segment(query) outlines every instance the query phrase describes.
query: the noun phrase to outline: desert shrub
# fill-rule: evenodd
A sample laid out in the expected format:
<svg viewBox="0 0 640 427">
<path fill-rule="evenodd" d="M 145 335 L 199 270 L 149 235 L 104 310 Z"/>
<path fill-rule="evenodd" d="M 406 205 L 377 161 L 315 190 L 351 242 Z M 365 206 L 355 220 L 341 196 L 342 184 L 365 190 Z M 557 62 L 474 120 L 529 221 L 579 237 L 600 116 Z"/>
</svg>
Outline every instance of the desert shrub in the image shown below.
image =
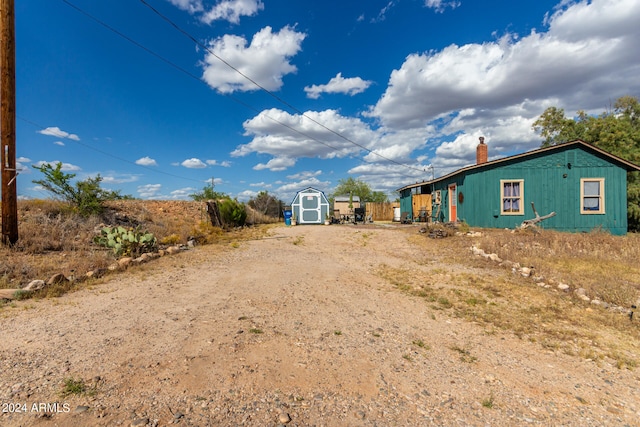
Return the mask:
<svg viewBox="0 0 640 427">
<path fill-rule="evenodd" d="M 236 227 L 245 225 L 246 220 L 247 216 L 246 210 L 244 205 L 236 200 L 229 198 L 227 198 L 222 200 L 219 204 L 219 209 L 222 220 L 226 226 Z"/>
<path fill-rule="evenodd" d="M 166 236 L 161 239 L 160 240 L 160 244 L 165 245 L 175 245 L 181 242 L 181 238 L 178 234 L 174 233 L 171 234 Z"/>
<path fill-rule="evenodd" d="M 54 168 L 51 164 L 46 163 L 40 166 L 32 166 L 44 174 L 44 179 L 32 181 L 51 193 L 56 197 L 69 203 L 80 215 L 85 217 L 101 213 L 104 209 L 104 202 L 109 200 L 122 199 L 123 197 L 116 191 L 108 191 L 101 188 L 100 185 L 102 178 L 99 174 L 95 177 L 86 179 L 82 181 L 76 181 L 74 186 L 70 183 L 76 175 L 62 172 L 62 163 L 58 162 Z"/>
<path fill-rule="evenodd" d="M 191 232 L 191 236 L 195 238 L 196 242 L 200 244 L 208 244 L 213 243 L 221 239 L 223 232 L 219 227 L 214 227 L 210 222 L 206 221 L 201 221 L 194 227 Z"/>
</svg>

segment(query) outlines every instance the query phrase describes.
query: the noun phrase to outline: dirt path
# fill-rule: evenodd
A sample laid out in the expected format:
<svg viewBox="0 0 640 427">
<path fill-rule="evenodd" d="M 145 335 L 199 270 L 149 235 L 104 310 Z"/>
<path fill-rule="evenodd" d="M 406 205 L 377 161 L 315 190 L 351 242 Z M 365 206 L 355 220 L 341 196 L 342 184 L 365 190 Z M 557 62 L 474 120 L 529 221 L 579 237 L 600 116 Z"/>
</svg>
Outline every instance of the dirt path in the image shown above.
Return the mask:
<svg viewBox="0 0 640 427">
<path fill-rule="evenodd" d="M 422 267 L 413 261 L 416 250 L 409 238 L 417 229 L 364 228 L 351 226 L 302 226 L 275 228 L 267 238 L 222 248 L 210 246 L 163 259 L 96 286 L 58 299 L 19 302 L 0 311 L 2 338 L 0 345 L 0 426 L 47 426 L 110 425 L 277 426 L 563 425 L 568 426 L 640 425 L 640 394 L 637 390 L 638 373 L 551 352 L 506 333 L 487 334 L 483 327 L 447 316 L 445 311 L 432 309 L 423 299 L 402 293 L 375 272 L 381 265 Z M 67 378 L 82 379 L 95 392 L 60 396 Z"/>
</svg>

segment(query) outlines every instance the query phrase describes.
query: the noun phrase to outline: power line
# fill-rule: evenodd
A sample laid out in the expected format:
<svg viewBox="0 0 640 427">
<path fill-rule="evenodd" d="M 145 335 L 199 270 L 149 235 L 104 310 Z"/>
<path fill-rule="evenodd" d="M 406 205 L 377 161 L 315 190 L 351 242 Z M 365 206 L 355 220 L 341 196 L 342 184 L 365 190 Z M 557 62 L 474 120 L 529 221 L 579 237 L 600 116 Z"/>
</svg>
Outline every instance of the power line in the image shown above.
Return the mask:
<svg viewBox="0 0 640 427">
<path fill-rule="evenodd" d="M 426 172 L 425 168 L 418 168 L 404 164 L 384 156 L 352 140 L 311 117 L 265 88 L 216 54 L 207 46 L 172 21 L 145 1 L 141 0 L 142 3 L 194 43 L 211 54 L 220 61 L 253 84 L 258 88 L 301 116 L 342 139 L 368 152 L 392 163 L 421 173 Z M 96 17 L 67 0 L 61 1 L 80 13 L 127 41 L 189 77 L 210 88 L 207 83 L 198 76 L 169 60 Z M 323 145 L 337 152 L 339 149 L 313 136 L 307 134 L 275 118 L 244 101 L 230 94 L 222 94 L 228 98 L 248 109 L 259 114 L 291 131 L 308 139 Z M 105 152 L 101 153 L 117 159 L 121 158 Z M 93 147 L 79 143 L 86 147 L 101 152 Z M 126 162 L 131 163 L 129 160 L 121 159 Z M 144 166 L 133 163 L 137 166 L 144 167 Z M 153 169 L 148 169 L 156 172 L 160 172 Z M 189 178 L 179 177 L 183 179 Z"/>
<path fill-rule="evenodd" d="M 73 4 L 67 0 L 62 0 L 63 2 L 100 25 L 150 54 L 165 63 L 191 78 L 208 87 L 208 85 L 199 77 L 150 49 L 99 19 Z M 338 149 L 312 136 L 306 134 L 266 114 L 265 117 L 286 128 L 300 135 L 326 146 L 331 149 L 336 150 Z M 240 99 L 229 94 L 223 94 L 244 107 L 257 113 L 261 113 L 260 110 L 245 102 Z"/>
<path fill-rule="evenodd" d="M 204 181 L 173 174 L 160 170 L 151 168 L 144 165 L 139 164 L 118 156 L 114 155 L 110 153 L 87 144 L 81 142 L 76 140 L 70 140 L 76 144 L 97 152 L 101 154 L 115 159 L 135 166 L 141 168 L 146 169 L 152 172 L 172 177 L 194 182 L 202 183 Z M 17 118 L 39 129 L 44 129 L 44 126 L 22 117 L 18 116 Z"/>
<path fill-rule="evenodd" d="M 419 169 L 402 163 L 382 155 L 356 142 L 309 116 L 293 105 L 264 87 L 257 82 L 211 50 L 208 46 L 201 42 L 187 31 L 183 29 L 165 15 L 152 6 L 145 0 L 140 0 L 141 3 L 147 7 L 174 28 L 225 65 L 264 92 L 272 97 L 285 106 L 294 111 L 303 117 L 320 126 L 324 129 L 344 140 L 362 149 L 387 161 L 406 168 L 422 172 L 424 172 L 424 169 Z"/>
</svg>

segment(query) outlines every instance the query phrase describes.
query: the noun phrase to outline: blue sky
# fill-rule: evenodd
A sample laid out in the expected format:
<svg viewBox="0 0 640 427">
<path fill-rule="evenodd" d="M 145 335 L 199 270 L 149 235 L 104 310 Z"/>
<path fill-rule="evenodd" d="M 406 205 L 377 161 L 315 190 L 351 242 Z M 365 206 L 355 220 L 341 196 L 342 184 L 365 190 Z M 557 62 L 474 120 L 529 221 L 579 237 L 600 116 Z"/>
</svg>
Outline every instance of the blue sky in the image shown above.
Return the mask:
<svg viewBox="0 0 640 427">
<path fill-rule="evenodd" d="M 62 162 L 65 170 L 81 179 L 101 174 L 103 187 L 144 199 L 185 199 L 215 179 L 215 189 L 244 201 L 265 189 L 288 203 L 298 190 L 311 186 L 330 193 L 342 178 L 354 177 L 395 198 L 397 188 L 474 163 L 478 137 L 485 136 L 491 159 L 539 148 L 542 139 L 530 127 L 547 107 L 556 106 L 573 116 L 579 109 L 598 115 L 623 95 L 640 96 L 640 4 L 637 0 L 548 1 L 477 0 L 369 0 L 365 1 L 215 0 L 21 0 L 16 2 L 16 74 L 18 185 L 18 198 L 44 198 L 50 196 L 31 181 L 43 178 L 31 165 Z"/>
</svg>

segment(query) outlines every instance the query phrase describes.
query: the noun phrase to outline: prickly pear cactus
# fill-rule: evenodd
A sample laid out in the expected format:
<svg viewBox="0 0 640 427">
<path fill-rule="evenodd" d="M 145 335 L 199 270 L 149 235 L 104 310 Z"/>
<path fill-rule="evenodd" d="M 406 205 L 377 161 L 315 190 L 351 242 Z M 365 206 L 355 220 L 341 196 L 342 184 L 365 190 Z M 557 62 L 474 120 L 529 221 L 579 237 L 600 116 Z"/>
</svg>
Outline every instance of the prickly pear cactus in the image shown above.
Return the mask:
<svg viewBox="0 0 640 427">
<path fill-rule="evenodd" d="M 133 228 L 125 228 L 121 226 L 103 227 L 100 232 L 100 235 L 94 238 L 94 243 L 112 249 L 115 256 L 119 257 L 124 256 L 129 256 L 136 257 L 144 253 L 157 251 L 157 240 L 153 234 L 142 231 L 139 227 Z"/>
</svg>

